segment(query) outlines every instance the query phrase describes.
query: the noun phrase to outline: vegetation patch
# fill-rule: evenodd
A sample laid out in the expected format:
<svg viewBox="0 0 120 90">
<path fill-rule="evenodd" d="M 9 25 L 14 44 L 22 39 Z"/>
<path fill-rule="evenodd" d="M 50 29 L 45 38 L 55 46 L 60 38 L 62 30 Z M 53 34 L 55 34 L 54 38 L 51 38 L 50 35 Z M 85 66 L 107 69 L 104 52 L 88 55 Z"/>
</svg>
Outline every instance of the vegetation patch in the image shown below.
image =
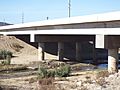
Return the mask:
<svg viewBox="0 0 120 90">
<path fill-rule="evenodd" d="M 0 59 L 7 59 L 9 55 L 10 58 L 11 56 L 12 58 L 13 54 L 11 51 L 5 50 L 0 50 Z"/>
<path fill-rule="evenodd" d="M 48 70 L 42 67 L 39 67 L 38 72 L 38 78 L 41 78 L 39 79 L 44 78 L 54 77 L 55 76 L 55 72 L 52 70 Z"/>
<path fill-rule="evenodd" d="M 38 72 L 38 77 L 43 78 L 56 77 L 54 76 L 61 77 L 65 77 L 69 76 L 70 72 L 70 70 L 71 70 L 69 65 L 64 65 L 66 66 L 62 66 L 58 68 L 54 69 L 46 69 L 42 67 L 39 67 Z"/>
<path fill-rule="evenodd" d="M 0 59 L 2 59 L 1 64 L 4 65 L 10 65 L 11 61 L 11 57 L 13 56 L 13 53 L 9 51 L 5 50 L 1 50 L 0 53 Z"/>
<path fill-rule="evenodd" d="M 71 69 L 69 65 L 64 65 L 66 66 L 62 66 L 55 70 L 55 75 L 59 77 L 65 77 L 69 76 Z"/>
</svg>

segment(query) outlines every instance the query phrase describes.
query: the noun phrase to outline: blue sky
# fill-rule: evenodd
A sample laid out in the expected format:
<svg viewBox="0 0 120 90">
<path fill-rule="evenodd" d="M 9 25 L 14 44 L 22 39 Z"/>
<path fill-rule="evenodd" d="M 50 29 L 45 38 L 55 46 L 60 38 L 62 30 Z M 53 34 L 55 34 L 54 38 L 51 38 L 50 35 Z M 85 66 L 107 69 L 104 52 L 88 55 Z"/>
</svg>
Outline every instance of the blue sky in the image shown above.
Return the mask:
<svg viewBox="0 0 120 90">
<path fill-rule="evenodd" d="M 22 13 L 24 13 L 24 22 L 30 22 L 37 21 L 46 20 L 46 17 L 49 17 L 49 19 L 63 18 L 68 17 L 68 0 L 0 0 L 0 22 L 4 21 L 10 23 L 16 24 L 17 23 L 21 23 L 22 21 Z M 116 11 L 120 11 L 120 0 L 71 0 L 71 16 L 80 16 L 84 15 L 100 13 Z"/>
</svg>

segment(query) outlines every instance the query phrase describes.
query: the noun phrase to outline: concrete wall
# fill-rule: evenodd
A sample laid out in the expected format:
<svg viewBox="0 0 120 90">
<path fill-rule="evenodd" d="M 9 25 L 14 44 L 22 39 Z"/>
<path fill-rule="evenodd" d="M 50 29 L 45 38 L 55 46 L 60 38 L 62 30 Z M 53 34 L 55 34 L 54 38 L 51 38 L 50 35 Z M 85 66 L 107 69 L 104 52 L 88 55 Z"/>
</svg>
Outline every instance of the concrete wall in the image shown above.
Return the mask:
<svg viewBox="0 0 120 90">
<path fill-rule="evenodd" d="M 35 42 L 81 42 L 90 41 L 94 41 L 95 40 L 95 36 L 93 35 L 35 35 Z"/>
</svg>

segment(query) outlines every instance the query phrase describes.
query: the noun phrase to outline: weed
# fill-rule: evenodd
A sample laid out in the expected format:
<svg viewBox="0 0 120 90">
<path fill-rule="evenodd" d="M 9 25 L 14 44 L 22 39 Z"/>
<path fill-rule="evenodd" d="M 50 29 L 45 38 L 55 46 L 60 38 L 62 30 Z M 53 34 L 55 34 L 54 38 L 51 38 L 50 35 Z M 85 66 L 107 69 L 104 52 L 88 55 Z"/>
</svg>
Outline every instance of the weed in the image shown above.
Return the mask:
<svg viewBox="0 0 120 90">
<path fill-rule="evenodd" d="M 38 90 L 57 90 L 55 89 L 54 78 L 42 78 L 44 79 L 39 79 L 38 82 Z"/>
<path fill-rule="evenodd" d="M 96 79 L 95 80 L 98 85 L 105 87 L 106 83 L 107 83 L 104 78 L 109 76 L 109 74 L 107 70 L 103 70 L 96 73 Z"/>
<path fill-rule="evenodd" d="M 101 78 L 102 76 L 102 78 L 110 76 L 109 75 L 109 74 L 107 70 L 101 70 L 103 71 L 98 71 L 96 74 L 96 79 Z"/>
</svg>

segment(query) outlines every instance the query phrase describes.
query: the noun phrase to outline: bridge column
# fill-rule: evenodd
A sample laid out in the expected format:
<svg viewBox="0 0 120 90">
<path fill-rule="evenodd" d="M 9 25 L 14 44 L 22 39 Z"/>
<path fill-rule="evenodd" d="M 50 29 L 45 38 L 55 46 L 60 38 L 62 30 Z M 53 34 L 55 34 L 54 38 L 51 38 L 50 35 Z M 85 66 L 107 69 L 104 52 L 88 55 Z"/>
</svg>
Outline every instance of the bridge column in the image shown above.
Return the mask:
<svg viewBox="0 0 120 90">
<path fill-rule="evenodd" d="M 97 64 L 96 55 L 95 43 L 93 43 L 92 50 L 93 53 L 92 54 L 93 59 L 92 63 L 95 64 Z"/>
<path fill-rule="evenodd" d="M 44 43 L 38 43 L 38 60 L 44 60 Z"/>
<path fill-rule="evenodd" d="M 80 42 L 76 42 L 76 59 L 77 61 L 81 61 L 82 58 L 81 55 L 82 57 L 81 52 L 81 43 Z"/>
<path fill-rule="evenodd" d="M 65 59 L 64 58 L 64 43 L 62 42 L 58 42 L 58 58 L 56 59 L 61 60 Z"/>
<path fill-rule="evenodd" d="M 109 73 L 113 73 L 118 72 L 118 63 L 119 59 L 118 54 L 118 49 L 108 49 L 108 71 Z"/>
</svg>

